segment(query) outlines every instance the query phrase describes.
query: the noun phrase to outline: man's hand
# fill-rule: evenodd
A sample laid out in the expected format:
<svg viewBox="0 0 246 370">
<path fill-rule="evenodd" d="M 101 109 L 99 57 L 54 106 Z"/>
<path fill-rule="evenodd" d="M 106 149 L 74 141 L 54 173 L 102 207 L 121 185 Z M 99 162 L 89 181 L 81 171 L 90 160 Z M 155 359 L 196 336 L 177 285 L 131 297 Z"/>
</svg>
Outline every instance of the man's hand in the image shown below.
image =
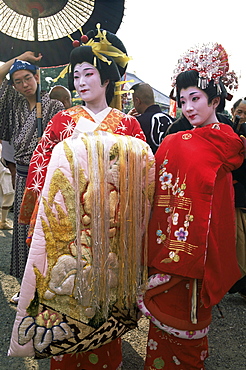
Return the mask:
<svg viewBox="0 0 246 370">
<path fill-rule="evenodd" d="M 15 59 L 23 60 L 21 61 L 26 61 L 32 64 L 36 64 L 35 63 L 40 61 L 42 57 L 41 53 L 36 57 L 34 52 L 30 51 L 27 51 L 25 52 Z"/>
</svg>

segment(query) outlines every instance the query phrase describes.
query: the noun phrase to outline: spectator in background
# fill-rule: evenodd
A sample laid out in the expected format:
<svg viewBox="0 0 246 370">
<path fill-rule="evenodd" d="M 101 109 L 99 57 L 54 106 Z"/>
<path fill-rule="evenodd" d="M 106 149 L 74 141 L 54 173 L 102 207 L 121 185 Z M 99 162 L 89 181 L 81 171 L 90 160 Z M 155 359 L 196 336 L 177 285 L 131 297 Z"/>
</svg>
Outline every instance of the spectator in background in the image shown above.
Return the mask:
<svg viewBox="0 0 246 370">
<path fill-rule="evenodd" d="M 233 172 L 233 182 L 235 193 L 236 228 L 237 230 L 236 237 L 236 241 L 237 257 L 239 266 L 242 274 L 242 278 L 233 285 L 229 291 L 229 293 L 233 294 L 238 292 L 242 297 L 246 299 L 246 159 L 241 167 Z M 236 100 L 231 110 L 232 116 L 232 120 L 235 126 L 235 129 L 239 135 L 245 135 L 246 129 L 246 98 Z"/>
<path fill-rule="evenodd" d="M 234 103 L 232 108 L 231 111 L 233 119 L 233 121 L 235 120 L 236 116 L 240 117 L 239 123 L 241 124 L 246 122 L 246 97 L 238 100 Z"/>
<path fill-rule="evenodd" d="M 49 93 L 50 98 L 53 99 L 61 101 L 63 104 L 65 109 L 67 109 L 71 107 L 72 105 L 72 99 L 70 91 L 65 87 L 61 85 L 57 85 L 53 87 L 52 87 Z"/>
<path fill-rule="evenodd" d="M 14 198 L 14 190 L 12 184 L 11 174 L 8 168 L 2 164 L 2 161 L 0 161 L 0 201 L 1 213 L 0 226 L 0 230 L 9 230 L 13 228 L 8 219 L 7 218 L 9 211 L 13 204 Z M 0 153 L 2 149 L 2 144 L 0 144 Z"/>
<path fill-rule="evenodd" d="M 11 174 L 12 178 L 12 184 L 14 190 L 15 188 L 16 170 L 16 165 L 14 157 L 14 147 L 12 143 L 10 143 L 7 141 L 2 140 L 2 159 L 1 159 L 3 163 L 9 170 Z"/>
<path fill-rule="evenodd" d="M 130 115 L 134 115 L 138 120 L 145 135 L 148 143 L 152 149 L 153 153 L 155 153 L 163 139 L 166 131 L 168 127 L 174 120 L 167 114 L 162 112 L 160 106 L 155 103 L 153 90 L 149 84 L 145 83 L 139 83 L 132 86 L 133 91 L 134 89 L 133 97 L 133 101 L 134 107 L 129 113 Z"/>
<path fill-rule="evenodd" d="M 32 51 L 27 51 L 19 56 L 8 61 L 0 66 L 0 139 L 12 142 L 14 147 L 14 156 L 16 163 L 16 182 L 15 191 L 13 232 L 10 274 L 18 278 L 22 279 L 28 254 L 28 249 L 26 242 L 28 227 L 27 225 L 21 225 L 18 221 L 19 211 L 27 176 L 29 164 L 32 154 L 38 143 L 37 117 L 37 110 L 36 106 L 37 102 L 36 94 L 38 86 L 38 81 L 39 77 L 37 71 L 38 67 L 35 65 L 42 57 L 40 54 L 37 58 Z M 45 128 L 50 119 L 59 111 L 64 109 L 63 104 L 55 100 L 51 100 L 48 93 L 41 93 L 42 121 L 43 128 Z M 5 77 L 9 72 L 10 80 Z"/>
</svg>

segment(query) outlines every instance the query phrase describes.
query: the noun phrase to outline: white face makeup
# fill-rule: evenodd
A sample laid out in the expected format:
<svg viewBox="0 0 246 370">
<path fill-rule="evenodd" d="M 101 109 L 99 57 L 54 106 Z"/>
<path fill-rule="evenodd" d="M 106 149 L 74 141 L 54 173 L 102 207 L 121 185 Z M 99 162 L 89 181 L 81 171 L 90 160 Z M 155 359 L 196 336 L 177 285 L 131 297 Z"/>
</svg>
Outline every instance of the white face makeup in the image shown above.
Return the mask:
<svg viewBox="0 0 246 370">
<path fill-rule="evenodd" d="M 182 112 L 184 115 L 194 127 L 201 127 L 211 123 L 217 122 L 215 110 L 218 104 L 214 104 L 214 100 L 208 105 L 208 96 L 202 90 L 195 86 L 191 86 L 186 89 L 181 89 L 180 94 L 180 101 L 182 109 Z"/>
<path fill-rule="evenodd" d="M 75 88 L 82 100 L 86 102 L 86 103 L 91 102 L 96 102 L 103 97 L 104 99 L 106 92 L 106 86 L 101 84 L 101 80 L 100 75 L 97 69 L 93 66 L 86 62 L 81 63 L 83 64 L 76 64 L 74 71 L 74 84 Z"/>
</svg>

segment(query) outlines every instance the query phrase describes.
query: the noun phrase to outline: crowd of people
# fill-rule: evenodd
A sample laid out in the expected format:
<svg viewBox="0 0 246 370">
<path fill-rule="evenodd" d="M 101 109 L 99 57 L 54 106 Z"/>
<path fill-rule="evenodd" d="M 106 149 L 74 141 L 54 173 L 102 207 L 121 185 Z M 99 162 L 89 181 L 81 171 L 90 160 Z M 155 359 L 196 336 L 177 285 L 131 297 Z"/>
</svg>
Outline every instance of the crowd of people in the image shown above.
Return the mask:
<svg viewBox="0 0 246 370">
<path fill-rule="evenodd" d="M 7 212 L 14 202 L 13 235 L 10 274 L 21 280 L 21 288 L 12 299 L 12 303 L 18 304 L 9 351 L 10 356 L 34 356 L 38 358 L 51 357 L 50 369 L 102 369 L 119 370 L 122 366 L 121 335 L 137 326 L 137 319 L 144 314 L 150 321 L 144 370 L 171 369 L 205 369 L 204 363 L 209 354 L 207 336 L 211 320 L 212 307 L 220 302 L 226 293 L 239 293 L 246 299 L 246 170 L 245 163 L 246 131 L 246 98 L 236 101 L 231 112 L 231 119 L 223 113 L 228 95 L 227 88 L 237 84 L 235 75 L 229 72 L 228 56 L 223 47 L 216 43 L 203 46 L 194 53 L 188 50 L 179 61 L 174 71 L 172 97 L 183 114 L 174 119 L 155 102 L 152 86 L 146 83 L 133 84 L 133 108 L 126 114 L 113 105 L 116 87 L 125 74 L 129 59 L 126 48 L 116 35 L 98 27 L 84 35 L 81 43 L 74 43 L 68 70 L 68 89 L 59 85 L 53 87 L 49 93 L 41 93 L 43 135 L 39 138 L 36 118 L 37 114 L 38 62 L 42 59 L 29 50 L 0 66 L 0 139 L 11 147 L 13 157 L 5 158 L 6 167 L 1 167 L 1 196 L 4 200 L 4 176 L 8 176 L 8 203 L 2 202 L 2 229 L 7 228 Z M 73 106 L 70 93 L 76 90 L 83 104 Z"/>
</svg>

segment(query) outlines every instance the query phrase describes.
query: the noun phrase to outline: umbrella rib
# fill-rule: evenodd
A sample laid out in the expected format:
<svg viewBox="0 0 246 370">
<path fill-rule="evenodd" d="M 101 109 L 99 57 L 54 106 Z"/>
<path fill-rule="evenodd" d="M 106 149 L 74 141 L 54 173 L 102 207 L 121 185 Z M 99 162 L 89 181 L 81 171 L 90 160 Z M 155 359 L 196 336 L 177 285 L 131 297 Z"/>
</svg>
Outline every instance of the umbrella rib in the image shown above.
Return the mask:
<svg viewBox="0 0 246 370">
<path fill-rule="evenodd" d="M 42 31 L 44 28 L 49 30 L 49 32 L 42 32 L 43 35 L 47 34 L 52 35 L 53 40 L 54 39 L 63 37 L 68 34 L 70 34 L 77 31 L 77 30 L 81 25 L 78 20 L 78 16 L 76 18 L 75 15 L 78 15 L 78 10 L 77 8 L 75 12 L 75 10 L 71 5 L 70 3 L 66 10 L 68 14 L 69 11 L 69 14 L 64 15 L 64 11 L 61 11 L 54 16 L 52 17 L 48 17 L 47 16 L 46 21 L 40 22 L 40 25 L 42 25 Z M 91 14 L 87 11 L 84 13 L 88 16 L 86 18 L 83 14 L 83 22 L 85 23 L 89 18 Z M 74 27 L 74 29 L 71 29 L 71 23 Z M 65 34 L 64 29 L 67 33 Z"/>
<path fill-rule="evenodd" d="M 82 1 L 74 1 L 70 3 L 69 2 L 65 8 L 64 9 L 64 13 L 65 11 L 69 11 L 73 14 L 73 18 L 77 21 L 75 22 L 79 23 L 77 19 L 77 18 L 81 19 L 81 16 L 87 20 L 88 20 L 88 17 L 90 17 L 93 10 L 95 1 L 87 1 L 84 0 L 82 5 L 81 2 Z"/>
<path fill-rule="evenodd" d="M 72 22 L 72 20 L 76 22 L 76 24 L 78 24 L 78 19 L 76 11 L 75 13 L 73 8 L 72 10 L 70 6 L 69 10 L 68 8 L 67 11 L 69 15 L 69 18 Z M 85 16 L 83 16 L 87 22 L 88 18 Z M 88 16 L 89 18 L 90 14 L 88 13 L 86 13 Z M 75 27 L 79 28 L 77 26 Z"/>
<path fill-rule="evenodd" d="M 93 10 L 94 1 L 93 0 L 93 4 L 86 2 L 88 6 L 92 7 L 91 12 L 87 7 L 85 11 L 85 7 L 80 3 L 81 2 L 77 3 L 77 8 L 73 5 L 75 4 L 70 4 L 70 8 L 71 8 L 75 11 L 75 15 L 77 13 L 81 14 L 85 13 L 89 16 L 90 16 Z M 78 7 L 80 11 L 78 13 Z"/>
<path fill-rule="evenodd" d="M 75 32 L 89 20 L 93 11 L 95 4 L 95 0 L 69 0 L 63 10 L 50 17 L 38 18 L 38 41 L 47 41 L 50 39 L 55 39 L 64 37 Z M 0 7 L 2 14 L 2 32 L 3 32 L 16 38 L 33 41 L 32 38 L 34 37 L 32 32 L 33 28 L 31 24 L 34 18 L 18 14 L 7 6 L 0 0 Z"/>
<path fill-rule="evenodd" d="M 75 32 L 79 27 L 83 27 L 83 26 L 89 19 L 91 15 L 91 11 L 90 13 L 88 9 L 87 8 L 86 13 L 84 10 L 84 14 L 80 16 L 80 23 L 78 23 L 78 18 L 77 13 L 78 13 L 77 9 L 73 8 L 72 3 L 69 10 L 70 12 L 70 17 L 71 23 L 73 19 L 77 24 L 75 24 L 76 30 L 72 31 L 74 32 L 69 32 L 71 33 Z"/>
<path fill-rule="evenodd" d="M 2 6 L 0 10 L 4 9 L 2 15 L 4 19 L 2 21 L 2 32 L 6 33 L 8 35 L 13 35 L 12 37 L 23 39 L 25 39 L 25 34 L 29 34 L 30 24 L 30 20 L 27 16 L 22 16 L 22 18 L 18 17 L 16 17 L 16 13 L 12 10 L 7 8 L 6 6 Z M 24 23 L 24 26 L 27 24 L 27 27 L 24 27 L 23 26 Z"/>
<path fill-rule="evenodd" d="M 64 27 L 62 28 L 65 29 L 67 34 L 71 33 L 71 26 L 68 19 L 68 22 L 61 14 L 59 18 L 60 27 Z M 56 19 L 55 20 L 55 16 L 52 20 L 54 23 Z M 78 26 L 74 25 L 76 31 L 77 28 L 77 27 Z"/>
<path fill-rule="evenodd" d="M 0 3 L 0 10 L 4 9 L 5 7 L 6 6 L 2 3 Z"/>
<path fill-rule="evenodd" d="M 60 34 L 60 36 L 57 30 L 57 23 L 55 23 L 55 19 L 53 18 L 51 19 L 50 20 L 50 29 L 56 30 L 56 34 L 58 35 L 58 38 L 61 38 L 61 35 L 63 35 L 63 33 Z M 59 29 L 60 25 L 58 28 L 59 32 L 60 31 L 60 27 Z M 54 34 L 53 31 L 52 33 Z M 60 22 L 61 24 L 61 21 Z"/>
<path fill-rule="evenodd" d="M 0 4 L 1 10 L 3 9 L 3 12 L 6 12 L 6 10 L 8 14 L 8 6 L 7 8 L 6 4 L 2 3 L 4 2 L 2 0 Z"/>
<path fill-rule="evenodd" d="M 29 37 L 24 35 L 30 35 L 30 28 L 33 29 L 33 24 L 31 28 L 32 19 L 27 17 L 26 16 L 24 21 L 23 17 L 21 21 L 21 18 L 17 19 L 14 28 L 13 26 L 13 30 L 17 29 L 16 36 L 18 39 L 18 36 L 23 38 L 27 38 Z"/>
<path fill-rule="evenodd" d="M 38 27 L 39 41 L 43 40 L 44 39 L 48 38 L 49 33 L 46 26 L 43 22 L 39 22 L 38 20 Z"/>
<path fill-rule="evenodd" d="M 53 24 L 52 26 L 52 22 L 50 19 L 49 22 L 44 22 L 46 23 L 42 24 L 43 29 L 45 29 L 47 34 L 47 35 L 51 35 L 53 36 L 49 38 L 57 39 L 55 38 L 60 38 L 60 36 L 57 32 L 56 27 Z M 56 32 L 54 32 L 55 30 Z"/>
<path fill-rule="evenodd" d="M 66 5 L 56 13 L 49 12 L 49 5 L 47 5 L 47 16 L 38 17 L 38 42 L 54 41 L 58 39 L 66 39 L 68 35 L 78 34 L 88 21 L 94 23 L 94 27 L 98 23 L 104 23 L 105 19 L 113 28 L 117 28 L 118 20 L 117 15 L 121 8 L 118 4 L 118 0 L 103 1 L 100 4 L 100 0 L 67 0 Z M 0 32 L 12 38 L 20 41 L 19 49 L 23 42 L 28 44 L 30 41 L 33 46 L 34 35 L 33 22 L 33 17 L 19 13 L 9 7 L 6 4 L 4 0 L 0 0 Z M 6 55 L 9 53 L 6 51 L 7 45 L 2 45 L 2 53 Z M 23 0 L 23 2 L 28 2 L 29 0 Z M 19 1 L 13 0 L 14 3 Z M 90 28 L 94 28 L 92 24 Z M 17 49 L 15 45 L 15 51 Z"/>
<path fill-rule="evenodd" d="M 10 31 L 12 27 L 12 29 L 14 29 L 16 28 L 12 26 L 12 24 L 11 20 L 12 18 L 15 22 L 16 25 L 16 20 L 17 21 L 13 15 L 13 13 L 12 13 L 10 14 L 9 15 L 9 16 L 6 20 L 5 24 L 3 24 L 7 26 L 6 31 L 6 33 Z M 9 21 L 9 25 L 8 23 Z"/>
<path fill-rule="evenodd" d="M 92 7 L 90 12 L 87 7 L 85 10 L 85 6 L 81 5 L 81 2 L 76 2 L 77 8 L 74 7 L 75 1 L 71 2 L 73 3 L 68 3 L 64 9 L 58 13 L 53 17 L 49 19 L 49 27 L 60 31 L 61 34 L 57 31 L 58 38 L 64 37 L 64 32 L 61 28 L 65 29 L 67 34 L 70 34 L 77 31 L 77 29 L 83 25 L 90 17 L 93 10 L 94 0 L 93 3 L 86 1 L 87 6 Z M 71 22 L 74 27 L 74 31 L 71 27 Z M 81 26 L 81 21 L 83 23 Z M 79 12 L 78 10 L 79 7 Z M 79 22 L 78 20 L 79 17 Z"/>
<path fill-rule="evenodd" d="M 93 10 L 93 7 L 91 8 L 92 5 L 87 2 L 87 6 L 88 5 L 85 9 L 85 6 L 84 6 L 79 3 L 78 2 L 77 8 L 74 4 L 68 4 L 70 5 L 66 8 L 70 9 L 70 11 L 72 11 L 74 15 L 78 17 L 78 13 L 79 14 L 79 18 L 81 19 L 80 15 L 81 16 L 87 19 L 89 18 Z M 78 10 L 79 7 L 79 12 Z M 89 7 L 90 6 L 90 9 Z"/>
<path fill-rule="evenodd" d="M 9 23 L 10 26 L 11 22 L 8 22 L 10 18 L 12 17 L 12 12 L 8 12 L 10 13 L 5 14 L 7 15 L 3 14 L 5 22 L 1 25 L 4 26 L 8 24 L 6 23 Z M 2 13 L 5 13 L 6 7 L 6 6 L 4 7 L 3 5 L 4 12 Z M 9 25 L 7 28 L 7 32 L 9 29 Z"/>
</svg>

